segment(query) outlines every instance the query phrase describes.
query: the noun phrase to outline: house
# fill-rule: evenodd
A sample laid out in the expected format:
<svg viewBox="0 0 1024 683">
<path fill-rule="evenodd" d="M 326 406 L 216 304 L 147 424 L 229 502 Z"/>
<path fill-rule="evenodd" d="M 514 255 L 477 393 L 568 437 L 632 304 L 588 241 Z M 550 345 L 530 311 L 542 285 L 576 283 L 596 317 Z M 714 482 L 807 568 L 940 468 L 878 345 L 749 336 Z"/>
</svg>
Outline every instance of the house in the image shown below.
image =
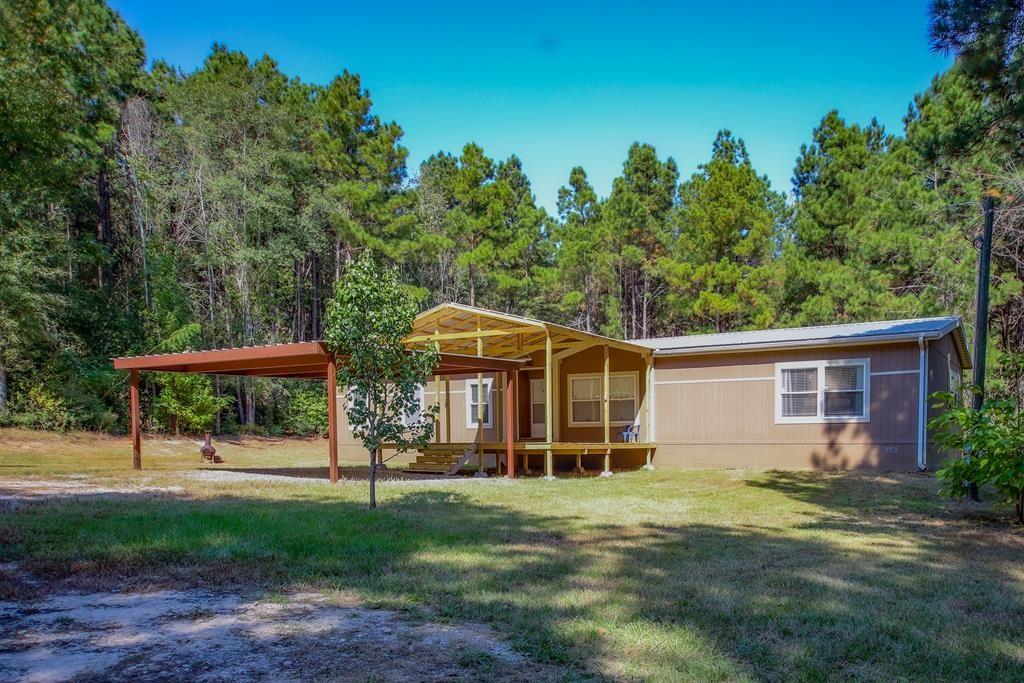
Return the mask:
<svg viewBox="0 0 1024 683">
<path fill-rule="evenodd" d="M 959 387 L 970 360 L 960 318 L 945 317 L 619 341 L 547 322 L 456 304 L 443 304 L 419 315 L 409 338 L 411 344 L 432 343 L 451 358 L 473 357 L 516 364 L 501 370 L 438 374 L 421 389 L 422 406 L 437 405 L 436 441 L 419 453 L 403 454 L 394 461 L 422 471 L 448 472 L 458 469 L 529 471 L 599 470 L 603 473 L 638 467 L 814 468 L 819 469 L 875 468 L 897 470 L 932 468 L 941 455 L 927 440 L 928 394 Z M 338 394 L 339 448 L 348 459 L 364 457 L 344 418 L 344 395 Z"/>
<path fill-rule="evenodd" d="M 960 318 L 948 317 L 647 339 L 618 340 L 543 321 L 457 304 L 445 304 L 419 314 L 406 341 L 412 347 L 432 344 L 441 352 L 435 374 L 421 389 L 421 406 L 436 405 L 435 441 L 416 452 L 398 454 L 392 443 L 376 455 L 419 471 L 445 473 L 468 470 L 516 473 L 592 470 L 611 476 L 613 469 L 664 467 L 803 468 L 830 469 L 867 468 L 902 470 L 933 468 L 944 454 L 930 445 L 926 429 L 929 393 L 960 387 L 963 371 L 971 366 Z M 113 367 L 129 371 L 133 467 L 142 468 L 139 372 L 154 371 L 326 380 L 328 403 L 328 473 L 337 482 L 339 455 L 356 462 L 367 456 L 349 428 L 344 411 L 346 396 L 336 385 L 337 358 L 319 341 L 116 358 Z"/>
</svg>

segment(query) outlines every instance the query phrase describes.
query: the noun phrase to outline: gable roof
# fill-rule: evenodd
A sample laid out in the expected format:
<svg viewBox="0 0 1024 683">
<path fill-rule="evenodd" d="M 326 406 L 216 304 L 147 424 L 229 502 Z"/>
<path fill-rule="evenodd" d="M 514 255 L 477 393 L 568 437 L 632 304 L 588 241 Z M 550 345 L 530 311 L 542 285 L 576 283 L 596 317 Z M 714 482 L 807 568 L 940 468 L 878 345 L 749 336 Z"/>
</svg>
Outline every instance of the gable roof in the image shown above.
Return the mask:
<svg viewBox="0 0 1024 683">
<path fill-rule="evenodd" d="M 455 303 L 444 303 L 420 313 L 415 319 L 412 332 L 406 339 L 409 344 L 425 343 L 437 339 L 442 352 L 473 355 L 481 348 L 483 355 L 496 358 L 524 358 L 534 351 L 542 350 L 549 335 L 556 350 L 584 343 L 601 344 L 643 354 L 652 353 L 648 347 L 635 343 L 611 338 L 532 318 Z"/>
<path fill-rule="evenodd" d="M 767 349 L 916 341 L 919 337 L 930 341 L 953 333 L 963 368 L 971 368 L 971 362 L 960 318 L 955 316 L 804 327 L 639 339 L 629 340 L 635 344 L 642 345 L 654 350 L 657 356 Z"/>
</svg>

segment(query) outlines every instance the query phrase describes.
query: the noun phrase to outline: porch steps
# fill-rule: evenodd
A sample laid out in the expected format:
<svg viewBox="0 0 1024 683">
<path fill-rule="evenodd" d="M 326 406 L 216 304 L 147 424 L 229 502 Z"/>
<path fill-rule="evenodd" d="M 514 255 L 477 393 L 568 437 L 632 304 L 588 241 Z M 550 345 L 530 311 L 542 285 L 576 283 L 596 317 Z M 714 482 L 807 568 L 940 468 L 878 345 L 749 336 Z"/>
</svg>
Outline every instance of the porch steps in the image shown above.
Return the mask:
<svg viewBox="0 0 1024 683">
<path fill-rule="evenodd" d="M 456 448 L 440 446 L 427 446 L 417 455 L 416 460 L 407 467 L 405 471 L 411 473 L 438 474 L 455 475 L 476 451 L 475 447 L 465 448 Z"/>
</svg>

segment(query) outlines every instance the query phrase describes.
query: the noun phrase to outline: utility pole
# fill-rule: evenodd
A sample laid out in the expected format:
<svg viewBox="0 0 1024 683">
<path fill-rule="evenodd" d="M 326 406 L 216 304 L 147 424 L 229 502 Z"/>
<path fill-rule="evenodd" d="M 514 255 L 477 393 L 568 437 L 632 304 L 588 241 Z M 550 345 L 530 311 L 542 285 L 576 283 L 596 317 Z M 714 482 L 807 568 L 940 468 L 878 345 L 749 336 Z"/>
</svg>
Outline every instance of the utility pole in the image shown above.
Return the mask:
<svg viewBox="0 0 1024 683">
<path fill-rule="evenodd" d="M 987 338 L 989 315 L 989 294 L 991 251 L 995 208 L 995 198 L 993 193 L 986 193 L 983 197 L 982 202 L 984 221 L 983 233 L 980 239 L 980 247 L 978 267 L 977 298 L 975 327 L 973 364 L 974 368 L 973 382 L 975 386 L 972 403 L 972 409 L 980 410 L 984 402 L 984 391 L 986 364 Z M 977 483 L 971 482 L 968 488 L 968 494 L 971 500 L 979 500 Z"/>
</svg>

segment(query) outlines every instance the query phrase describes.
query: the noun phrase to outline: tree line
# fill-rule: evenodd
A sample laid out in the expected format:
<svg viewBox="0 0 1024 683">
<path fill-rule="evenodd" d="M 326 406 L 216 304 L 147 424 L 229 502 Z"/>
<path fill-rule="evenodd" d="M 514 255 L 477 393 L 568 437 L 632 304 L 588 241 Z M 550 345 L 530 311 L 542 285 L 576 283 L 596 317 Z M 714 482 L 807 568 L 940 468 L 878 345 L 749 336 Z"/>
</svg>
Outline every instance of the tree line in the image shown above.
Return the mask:
<svg viewBox="0 0 1024 683">
<path fill-rule="evenodd" d="M 100 0 L 2 0 L 0 15 L 0 421 L 39 428 L 121 430 L 126 423 L 125 381 L 110 368 L 111 356 L 320 339 L 331 289 L 361 251 L 369 249 L 397 266 L 406 293 L 422 308 L 452 300 L 540 318 L 619 338 L 698 333 L 958 313 L 972 319 L 981 193 L 1001 194 L 993 279 L 994 387 L 1019 395 L 1023 324 L 1021 201 L 1019 111 L 1007 110 L 962 44 L 943 44 L 961 57 L 910 102 L 901 131 L 847 121 L 836 111 L 826 112 L 796 155 L 791 196 L 769 185 L 737 134 L 723 129 L 709 144 L 697 172 L 683 178 L 673 157 L 642 141 L 632 144 L 606 198 L 599 195 L 581 166 L 569 169 L 553 215 L 538 205 L 520 158 L 495 159 L 473 141 L 410 168 L 401 125 L 381 119 L 359 75 L 345 71 L 324 85 L 284 74 L 276 62 L 215 45 L 201 67 L 188 73 L 160 61 L 147 66 L 140 36 Z M 273 380 L 156 375 L 143 387 L 151 429 L 323 431 L 323 387 Z"/>
</svg>

